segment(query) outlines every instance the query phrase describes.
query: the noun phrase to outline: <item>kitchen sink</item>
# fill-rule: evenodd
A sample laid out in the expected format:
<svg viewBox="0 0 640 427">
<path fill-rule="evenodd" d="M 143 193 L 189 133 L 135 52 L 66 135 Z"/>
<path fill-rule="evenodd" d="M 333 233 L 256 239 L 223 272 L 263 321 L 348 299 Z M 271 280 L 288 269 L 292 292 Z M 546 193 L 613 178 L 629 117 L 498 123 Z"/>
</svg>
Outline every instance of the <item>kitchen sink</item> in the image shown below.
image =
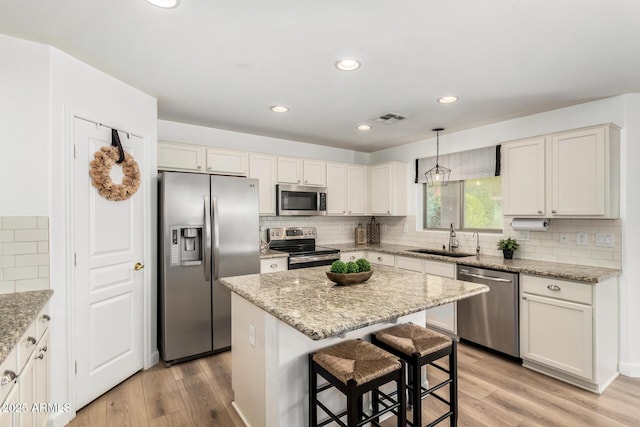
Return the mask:
<svg viewBox="0 0 640 427">
<path fill-rule="evenodd" d="M 430 249 L 414 249 L 408 251 L 410 252 L 434 255 L 444 256 L 457 258 L 473 256 L 473 254 L 464 253 L 460 252 L 453 252 L 444 250 Z"/>
</svg>

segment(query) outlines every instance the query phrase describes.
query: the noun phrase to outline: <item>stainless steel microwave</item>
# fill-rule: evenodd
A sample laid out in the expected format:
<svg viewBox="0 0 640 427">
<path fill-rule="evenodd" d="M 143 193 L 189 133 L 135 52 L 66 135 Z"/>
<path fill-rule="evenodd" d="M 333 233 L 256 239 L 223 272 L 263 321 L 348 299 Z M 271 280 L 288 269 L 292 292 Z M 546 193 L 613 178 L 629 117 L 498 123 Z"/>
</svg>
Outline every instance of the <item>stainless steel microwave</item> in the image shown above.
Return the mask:
<svg viewBox="0 0 640 427">
<path fill-rule="evenodd" d="M 276 212 L 278 216 L 304 216 L 327 215 L 327 187 L 302 186 L 294 185 L 276 185 L 277 208 Z"/>
</svg>

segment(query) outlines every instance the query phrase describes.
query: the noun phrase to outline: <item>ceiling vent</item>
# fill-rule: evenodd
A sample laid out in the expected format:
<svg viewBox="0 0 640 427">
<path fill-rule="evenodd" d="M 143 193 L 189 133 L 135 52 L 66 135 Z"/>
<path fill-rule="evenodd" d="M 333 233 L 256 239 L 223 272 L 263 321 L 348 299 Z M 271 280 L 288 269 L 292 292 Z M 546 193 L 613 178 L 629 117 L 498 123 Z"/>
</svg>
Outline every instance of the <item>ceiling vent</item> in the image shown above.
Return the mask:
<svg viewBox="0 0 640 427">
<path fill-rule="evenodd" d="M 373 121 L 377 123 L 380 123 L 388 125 L 393 124 L 399 121 L 406 119 L 406 117 L 400 115 L 395 113 L 388 113 L 375 118 Z"/>
</svg>

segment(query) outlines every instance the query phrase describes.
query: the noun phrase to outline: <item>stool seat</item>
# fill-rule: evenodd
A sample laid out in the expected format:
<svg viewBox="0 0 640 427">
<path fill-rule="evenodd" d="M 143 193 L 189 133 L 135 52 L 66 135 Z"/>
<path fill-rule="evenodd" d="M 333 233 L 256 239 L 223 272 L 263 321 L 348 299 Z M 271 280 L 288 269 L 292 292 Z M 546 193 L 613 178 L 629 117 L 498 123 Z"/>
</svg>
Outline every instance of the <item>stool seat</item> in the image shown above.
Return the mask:
<svg viewBox="0 0 640 427">
<path fill-rule="evenodd" d="M 397 358 L 391 354 L 365 341 L 359 340 L 353 340 L 337 344 L 333 346 L 320 350 L 313 355 L 313 361 L 325 369 L 345 385 L 352 379 L 359 385 L 364 384 L 381 377 L 396 370 L 400 369 L 401 365 Z"/>
<path fill-rule="evenodd" d="M 427 355 L 450 346 L 452 341 L 449 337 L 426 328 L 413 324 L 400 324 L 378 332 L 375 335 L 378 340 L 396 349 L 409 356 L 413 354 L 417 353 L 421 356 Z"/>
</svg>

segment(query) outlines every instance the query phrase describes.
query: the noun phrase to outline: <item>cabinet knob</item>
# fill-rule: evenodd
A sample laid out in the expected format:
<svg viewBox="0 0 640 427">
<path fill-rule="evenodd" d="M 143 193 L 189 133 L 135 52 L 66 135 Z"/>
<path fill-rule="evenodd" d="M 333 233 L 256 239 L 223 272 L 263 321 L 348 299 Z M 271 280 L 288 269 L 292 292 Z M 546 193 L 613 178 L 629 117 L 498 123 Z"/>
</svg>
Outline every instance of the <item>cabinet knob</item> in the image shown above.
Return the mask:
<svg viewBox="0 0 640 427">
<path fill-rule="evenodd" d="M 209 165 L 207 168 L 207 170 L 211 170 L 212 169 Z"/>
<path fill-rule="evenodd" d="M 390 211 L 388 209 L 387 213 L 390 214 Z"/>
<path fill-rule="evenodd" d="M 48 348 L 46 345 L 39 350 L 42 352 L 47 352 Z"/>
<path fill-rule="evenodd" d="M 552 291 L 561 291 L 561 287 L 557 285 L 553 284 L 551 284 L 547 286 L 548 289 Z"/>
<path fill-rule="evenodd" d="M 305 184 L 309 182 L 307 180 L 303 181 L 305 182 Z"/>
<path fill-rule="evenodd" d="M 527 300 L 527 298 L 524 294 L 522 297 L 523 300 Z"/>
<path fill-rule="evenodd" d="M 197 169 L 200 170 L 201 168 L 200 164 L 199 166 L 198 164 Z"/>
<path fill-rule="evenodd" d="M 14 381 L 17 377 L 17 374 L 13 371 L 9 370 L 5 370 L 2 375 L 2 378 L 0 384 L 1 385 L 3 386 L 9 383 Z"/>
<path fill-rule="evenodd" d="M 349 213 L 350 214 L 353 212 L 350 210 Z"/>
<path fill-rule="evenodd" d="M 36 344 L 36 339 L 33 337 L 29 336 L 27 339 L 26 346 L 28 348 Z"/>
<path fill-rule="evenodd" d="M 36 359 L 40 359 L 41 361 L 44 357 L 44 354 L 42 353 L 39 354 L 39 355 L 34 358 Z"/>
<path fill-rule="evenodd" d="M 542 214 L 543 213 L 542 210 L 538 210 L 538 214 Z"/>
<path fill-rule="evenodd" d="M 270 267 L 271 268 L 277 268 L 278 265 L 274 263 L 275 264 L 271 264 Z"/>
<path fill-rule="evenodd" d="M 42 319 L 45 321 L 49 322 L 51 319 L 51 317 L 47 314 L 43 314 Z"/>
<path fill-rule="evenodd" d="M 342 213 L 344 214 L 345 212 L 343 209 Z"/>
<path fill-rule="evenodd" d="M 379 261 L 383 261 L 383 257 L 378 257 L 377 260 Z"/>
<path fill-rule="evenodd" d="M 351 255 L 349 259 L 351 260 L 355 260 L 355 256 L 352 255 L 352 257 Z"/>
<path fill-rule="evenodd" d="M 557 213 L 556 210 L 552 210 L 553 215 L 554 214 Z"/>
</svg>

